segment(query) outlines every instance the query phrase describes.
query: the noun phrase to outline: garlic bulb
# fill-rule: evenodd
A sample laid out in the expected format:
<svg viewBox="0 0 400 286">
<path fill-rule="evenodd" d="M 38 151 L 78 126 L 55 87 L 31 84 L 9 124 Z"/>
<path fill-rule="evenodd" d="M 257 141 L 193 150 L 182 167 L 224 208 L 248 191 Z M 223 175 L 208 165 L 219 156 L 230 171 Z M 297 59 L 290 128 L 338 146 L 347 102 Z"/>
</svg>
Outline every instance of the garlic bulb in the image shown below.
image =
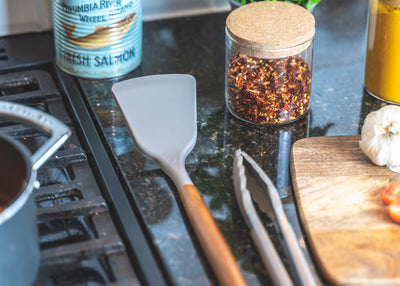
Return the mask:
<svg viewBox="0 0 400 286">
<path fill-rule="evenodd" d="M 361 131 L 361 141 L 359 142 L 361 150 L 367 155 L 374 164 L 382 166 L 384 165 L 389 166 L 393 171 L 398 171 L 400 163 L 400 106 L 388 105 L 367 115 Z"/>
</svg>

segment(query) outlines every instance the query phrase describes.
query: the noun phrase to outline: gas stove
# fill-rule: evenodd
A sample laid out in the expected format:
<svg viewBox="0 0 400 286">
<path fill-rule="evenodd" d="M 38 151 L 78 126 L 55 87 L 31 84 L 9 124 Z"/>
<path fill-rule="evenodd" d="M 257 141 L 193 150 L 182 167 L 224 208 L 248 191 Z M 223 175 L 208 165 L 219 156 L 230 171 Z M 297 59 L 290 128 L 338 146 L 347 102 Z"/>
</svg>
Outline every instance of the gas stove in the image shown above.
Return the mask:
<svg viewBox="0 0 400 286">
<path fill-rule="evenodd" d="M 59 119 L 71 128 L 72 136 L 64 145 L 38 172 L 38 180 L 41 187 L 35 193 L 41 255 L 41 262 L 36 285 L 166 285 L 166 279 L 155 251 L 146 232 L 140 217 L 131 206 L 135 202 L 128 202 L 124 180 L 120 176 L 106 144 L 97 131 L 99 128 L 79 89 L 76 79 L 58 70 L 53 61 L 54 53 L 52 36 L 50 32 L 5 37 L 0 39 L 0 100 L 15 102 L 42 110 Z M 21 141 L 33 152 L 46 140 L 45 134 L 28 127 L 1 120 L 0 131 L 8 134 Z"/>
</svg>

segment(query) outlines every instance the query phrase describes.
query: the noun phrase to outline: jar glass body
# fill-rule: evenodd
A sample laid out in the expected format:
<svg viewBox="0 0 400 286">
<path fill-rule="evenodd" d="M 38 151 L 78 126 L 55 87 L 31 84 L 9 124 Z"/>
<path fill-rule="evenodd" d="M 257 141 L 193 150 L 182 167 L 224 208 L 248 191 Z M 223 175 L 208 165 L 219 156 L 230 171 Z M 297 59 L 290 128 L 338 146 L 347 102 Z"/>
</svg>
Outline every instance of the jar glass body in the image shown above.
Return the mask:
<svg viewBox="0 0 400 286">
<path fill-rule="evenodd" d="M 400 0 L 370 0 L 367 46 L 366 56 L 365 75 L 364 81 L 367 92 L 376 97 L 385 101 L 400 104 L 400 10 Z"/>
<path fill-rule="evenodd" d="M 258 47 L 254 47 L 235 41 L 226 29 L 226 53 L 225 96 L 227 108 L 234 116 L 245 121 L 262 125 L 273 125 L 289 123 L 302 117 L 308 110 L 310 102 L 312 72 L 313 50 L 313 39 L 294 47 L 276 50 L 268 50 Z"/>
</svg>

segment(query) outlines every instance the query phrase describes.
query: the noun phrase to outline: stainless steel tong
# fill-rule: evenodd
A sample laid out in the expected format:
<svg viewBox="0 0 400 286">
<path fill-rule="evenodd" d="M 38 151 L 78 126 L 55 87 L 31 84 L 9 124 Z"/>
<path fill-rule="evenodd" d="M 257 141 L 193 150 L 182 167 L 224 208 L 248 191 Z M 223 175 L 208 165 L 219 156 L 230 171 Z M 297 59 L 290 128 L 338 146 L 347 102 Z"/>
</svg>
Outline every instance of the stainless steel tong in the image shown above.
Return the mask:
<svg viewBox="0 0 400 286">
<path fill-rule="evenodd" d="M 271 220 L 276 223 L 283 238 L 301 285 L 313 286 L 317 284 L 298 242 L 295 234 L 284 212 L 283 207 L 278 192 L 270 179 L 266 174 L 251 157 L 241 150 L 237 150 L 234 157 L 233 174 L 235 194 L 242 214 L 250 230 L 251 236 L 258 250 L 264 264 L 274 284 L 287 286 L 293 283 L 272 242 L 257 213 L 253 200 L 257 202 L 259 209 L 268 215 Z"/>
</svg>

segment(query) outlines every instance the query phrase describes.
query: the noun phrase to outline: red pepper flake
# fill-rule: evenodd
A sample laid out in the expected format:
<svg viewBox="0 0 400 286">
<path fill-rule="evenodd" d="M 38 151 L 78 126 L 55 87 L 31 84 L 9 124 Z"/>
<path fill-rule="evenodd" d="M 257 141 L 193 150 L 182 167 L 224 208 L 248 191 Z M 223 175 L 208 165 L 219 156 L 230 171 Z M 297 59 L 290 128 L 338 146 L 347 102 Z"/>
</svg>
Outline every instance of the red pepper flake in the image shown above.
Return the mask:
<svg viewBox="0 0 400 286">
<path fill-rule="evenodd" d="M 277 59 L 262 59 L 249 57 L 241 53 L 237 53 L 230 60 L 228 64 L 227 78 L 228 90 L 228 105 L 233 114 L 245 120 L 261 124 L 277 124 L 289 122 L 300 117 L 308 110 L 311 87 L 311 71 L 309 65 L 298 55 Z"/>
</svg>

